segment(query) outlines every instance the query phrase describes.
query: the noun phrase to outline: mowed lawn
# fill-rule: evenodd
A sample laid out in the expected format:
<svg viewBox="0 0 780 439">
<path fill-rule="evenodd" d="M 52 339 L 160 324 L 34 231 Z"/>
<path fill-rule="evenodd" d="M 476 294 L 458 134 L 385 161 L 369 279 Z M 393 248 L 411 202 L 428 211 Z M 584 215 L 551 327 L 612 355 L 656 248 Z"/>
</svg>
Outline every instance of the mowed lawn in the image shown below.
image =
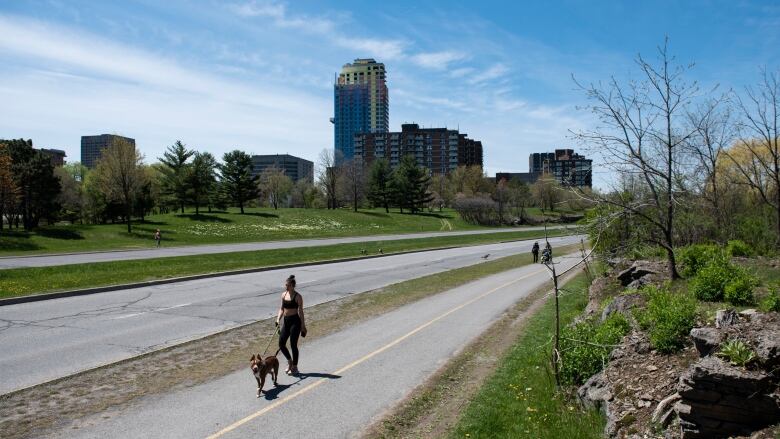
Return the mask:
<svg viewBox="0 0 780 439">
<path fill-rule="evenodd" d="M 33 232 L 3 230 L 0 234 L 0 256 L 144 248 L 154 246 L 153 233 L 158 227 L 161 231 L 164 246 L 192 245 L 354 236 L 476 229 L 480 228 L 463 221 L 455 211 L 446 209 L 442 212 L 411 214 L 403 214 L 393 211 L 386 213 L 382 209 L 362 210 L 356 212 L 346 209 L 331 210 L 323 209 L 287 209 L 249 208 L 242 216 L 238 209 L 195 215 L 194 211 L 148 216 L 144 222 L 134 221 L 132 233 L 127 233 L 125 224 L 86 225 L 59 225 L 42 227 Z"/>
</svg>

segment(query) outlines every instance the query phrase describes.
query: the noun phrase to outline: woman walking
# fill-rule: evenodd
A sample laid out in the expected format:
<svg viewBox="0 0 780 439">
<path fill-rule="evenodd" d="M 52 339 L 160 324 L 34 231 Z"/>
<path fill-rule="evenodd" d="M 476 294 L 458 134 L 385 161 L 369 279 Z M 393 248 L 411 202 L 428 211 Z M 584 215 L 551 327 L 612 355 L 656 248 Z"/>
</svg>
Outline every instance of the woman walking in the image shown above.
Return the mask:
<svg viewBox="0 0 780 439">
<path fill-rule="evenodd" d="M 303 301 L 302 297 L 295 289 L 296 282 L 294 274 L 287 278 L 285 285 L 285 290 L 282 294 L 280 307 L 275 324 L 279 325 L 281 320 L 281 327 L 279 339 L 279 348 L 287 360 L 288 366 L 286 373 L 290 375 L 298 374 L 298 366 L 299 353 L 297 344 L 299 336 L 305 337 L 307 333 L 303 308 Z M 291 355 L 286 346 L 289 338 Z"/>
</svg>

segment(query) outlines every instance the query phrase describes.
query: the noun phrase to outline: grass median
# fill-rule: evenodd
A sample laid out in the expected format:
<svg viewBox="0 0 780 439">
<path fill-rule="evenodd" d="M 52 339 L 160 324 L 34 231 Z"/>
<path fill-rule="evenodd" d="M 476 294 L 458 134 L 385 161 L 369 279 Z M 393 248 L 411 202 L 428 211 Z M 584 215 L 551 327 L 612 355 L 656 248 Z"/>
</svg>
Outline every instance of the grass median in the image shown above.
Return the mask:
<svg viewBox="0 0 780 439">
<path fill-rule="evenodd" d="M 362 256 L 360 251 L 365 249 L 369 255 L 376 254 L 381 247 L 384 254 L 406 251 L 492 243 L 514 240 L 544 237 L 544 231 L 521 231 L 498 234 L 487 234 L 426 238 L 410 240 L 378 241 L 310 247 L 215 254 L 82 264 L 35 268 L 0 270 L 0 298 L 17 297 L 27 295 L 164 279 L 193 275 L 298 263 L 317 262 Z M 561 236 L 569 232 L 559 229 L 553 229 L 549 231 L 549 236 Z"/>
</svg>

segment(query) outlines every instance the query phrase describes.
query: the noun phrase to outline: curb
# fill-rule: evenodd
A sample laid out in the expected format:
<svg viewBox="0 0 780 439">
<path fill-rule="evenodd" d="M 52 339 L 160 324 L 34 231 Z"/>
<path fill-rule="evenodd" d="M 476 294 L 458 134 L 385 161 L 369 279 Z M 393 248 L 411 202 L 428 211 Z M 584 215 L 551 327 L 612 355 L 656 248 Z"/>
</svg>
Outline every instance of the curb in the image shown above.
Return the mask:
<svg viewBox="0 0 780 439">
<path fill-rule="evenodd" d="M 98 287 L 67 291 L 16 297 L 0 299 L 0 307 L 4 306 L 55 299 L 88 295 L 126 289 L 133 289 L 187 281 L 260 272 L 316 265 L 330 264 L 377 258 L 423 252 L 445 250 L 460 248 L 459 246 L 444 247 L 414 250 L 375 255 L 307 262 L 259 267 L 255 268 L 210 273 L 164 279 L 133 283 Z"/>
</svg>

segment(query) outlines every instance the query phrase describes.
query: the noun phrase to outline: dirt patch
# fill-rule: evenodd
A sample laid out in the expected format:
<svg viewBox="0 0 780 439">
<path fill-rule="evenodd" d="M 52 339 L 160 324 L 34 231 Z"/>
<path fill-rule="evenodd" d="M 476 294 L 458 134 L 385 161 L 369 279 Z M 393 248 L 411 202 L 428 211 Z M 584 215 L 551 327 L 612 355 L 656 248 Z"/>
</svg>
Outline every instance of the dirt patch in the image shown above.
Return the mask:
<svg viewBox="0 0 780 439">
<path fill-rule="evenodd" d="M 497 368 L 500 360 L 514 344 L 522 333 L 528 320 L 545 302 L 549 294 L 549 287 L 543 287 L 536 290 L 506 312 L 480 336 L 450 360 L 423 384 L 414 389 L 407 398 L 364 429 L 360 436 L 370 438 L 434 438 L 447 436 L 460 418 L 460 414 L 485 381 Z M 574 277 L 575 272 L 565 277 L 564 282 Z"/>
<path fill-rule="evenodd" d="M 109 408 L 120 409 L 137 397 L 168 392 L 197 385 L 247 367 L 248 359 L 252 352 L 262 352 L 274 330 L 273 319 L 267 319 L 203 338 L 12 393 L 0 396 L 0 430 L 4 439 L 17 439 L 42 433 L 48 429 L 67 427 L 76 419 L 103 412 Z M 354 319 L 346 322 L 343 315 L 360 316 L 361 321 L 375 317 L 406 304 L 466 283 L 475 279 L 530 263 L 530 255 L 519 255 L 420 278 L 314 306 L 306 309 L 308 335 L 306 342 L 331 334 L 355 323 Z M 576 247 L 562 247 L 561 251 L 573 251 Z"/>
</svg>

